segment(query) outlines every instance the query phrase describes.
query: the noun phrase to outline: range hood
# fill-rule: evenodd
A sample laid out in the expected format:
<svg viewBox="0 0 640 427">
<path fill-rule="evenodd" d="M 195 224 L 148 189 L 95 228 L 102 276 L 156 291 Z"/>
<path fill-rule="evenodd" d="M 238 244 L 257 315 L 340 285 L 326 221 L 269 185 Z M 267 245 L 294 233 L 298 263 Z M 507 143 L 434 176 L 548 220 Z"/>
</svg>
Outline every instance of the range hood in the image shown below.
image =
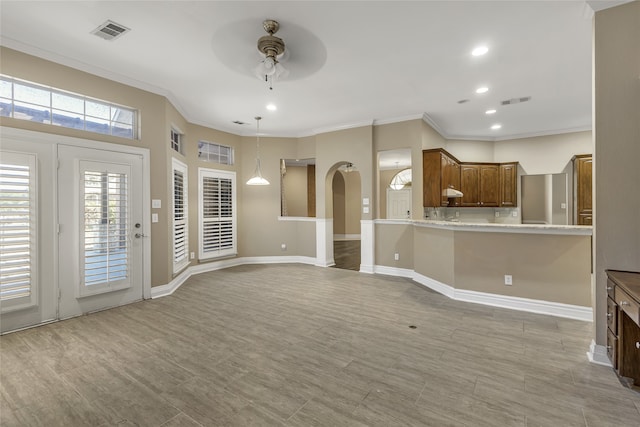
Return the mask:
<svg viewBox="0 0 640 427">
<path fill-rule="evenodd" d="M 451 188 L 446 188 L 448 189 L 444 189 L 442 193 L 444 197 L 451 198 L 459 198 L 463 197 L 463 193 L 461 191 Z"/>
</svg>

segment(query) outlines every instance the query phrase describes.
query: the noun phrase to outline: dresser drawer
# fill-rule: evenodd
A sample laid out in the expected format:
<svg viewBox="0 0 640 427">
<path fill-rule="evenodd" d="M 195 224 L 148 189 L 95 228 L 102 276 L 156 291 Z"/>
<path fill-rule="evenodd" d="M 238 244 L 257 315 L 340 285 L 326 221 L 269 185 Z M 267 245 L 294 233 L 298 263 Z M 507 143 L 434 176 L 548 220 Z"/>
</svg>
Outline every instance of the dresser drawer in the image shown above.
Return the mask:
<svg viewBox="0 0 640 427">
<path fill-rule="evenodd" d="M 618 348 L 617 349 L 618 343 L 618 338 L 609 330 L 607 330 L 607 345 L 606 347 L 607 351 L 607 355 L 611 362 L 612 362 L 613 368 L 617 370 L 618 368 L 617 352 Z"/>
<path fill-rule="evenodd" d="M 631 298 L 620 286 L 615 286 L 615 301 L 622 311 L 623 311 L 640 327 L 640 304 Z"/>
<path fill-rule="evenodd" d="M 618 317 L 617 318 L 618 312 L 618 307 L 614 300 L 610 298 L 607 298 L 607 324 L 609 329 L 614 335 L 618 335 L 617 327 L 618 327 L 617 321 Z"/>
<path fill-rule="evenodd" d="M 615 293 L 614 295 L 615 289 L 615 284 L 609 279 L 608 278 L 606 287 L 608 296 L 613 299 L 615 299 Z"/>
</svg>

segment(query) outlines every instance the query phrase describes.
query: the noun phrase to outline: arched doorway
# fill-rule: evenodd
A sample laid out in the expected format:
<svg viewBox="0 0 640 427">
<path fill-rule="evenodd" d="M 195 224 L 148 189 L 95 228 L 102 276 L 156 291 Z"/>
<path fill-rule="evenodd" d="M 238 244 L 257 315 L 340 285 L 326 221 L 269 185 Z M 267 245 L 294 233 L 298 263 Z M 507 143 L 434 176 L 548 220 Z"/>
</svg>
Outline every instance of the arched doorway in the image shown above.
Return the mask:
<svg viewBox="0 0 640 427">
<path fill-rule="evenodd" d="M 333 212 L 333 247 L 335 267 L 352 270 L 359 271 L 361 262 L 360 214 L 361 180 L 360 174 L 351 163 L 346 163 L 338 168 L 335 172 L 332 180 Z"/>
</svg>

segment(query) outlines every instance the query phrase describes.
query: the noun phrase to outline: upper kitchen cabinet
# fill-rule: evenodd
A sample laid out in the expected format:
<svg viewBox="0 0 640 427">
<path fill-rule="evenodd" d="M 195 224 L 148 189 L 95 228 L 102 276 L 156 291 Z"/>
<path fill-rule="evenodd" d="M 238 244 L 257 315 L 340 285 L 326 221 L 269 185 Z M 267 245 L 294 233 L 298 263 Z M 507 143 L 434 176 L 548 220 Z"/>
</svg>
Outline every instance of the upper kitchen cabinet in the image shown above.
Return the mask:
<svg viewBox="0 0 640 427">
<path fill-rule="evenodd" d="M 593 165 L 592 155 L 578 155 L 574 157 L 575 184 L 576 204 L 576 225 L 592 225 L 592 218 L 593 212 L 592 203 L 592 163 Z"/>
<path fill-rule="evenodd" d="M 460 165 L 461 175 L 461 190 L 463 194 L 460 206 L 465 207 L 498 207 L 500 202 L 500 164 L 480 164 L 464 163 Z"/>
<path fill-rule="evenodd" d="M 424 207 L 437 207 L 458 206 L 459 198 L 452 198 L 450 195 L 460 190 L 460 164 L 458 160 L 442 149 L 423 150 L 423 203 Z"/>
<path fill-rule="evenodd" d="M 500 207 L 517 207 L 517 190 L 518 176 L 517 172 L 518 164 L 517 162 L 514 163 L 504 163 L 500 164 Z"/>
</svg>

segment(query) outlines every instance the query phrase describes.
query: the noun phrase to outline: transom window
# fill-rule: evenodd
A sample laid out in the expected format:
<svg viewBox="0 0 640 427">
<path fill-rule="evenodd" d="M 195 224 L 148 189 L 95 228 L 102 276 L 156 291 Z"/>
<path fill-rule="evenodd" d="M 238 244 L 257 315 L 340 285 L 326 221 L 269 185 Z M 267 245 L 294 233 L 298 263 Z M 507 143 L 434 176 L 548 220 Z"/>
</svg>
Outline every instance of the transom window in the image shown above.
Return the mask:
<svg viewBox="0 0 640 427">
<path fill-rule="evenodd" d="M 138 112 L 131 108 L 37 84 L 2 75 L 0 79 L 0 116 L 8 117 L 53 125 L 131 139 L 137 139 L 137 132 Z"/>
<path fill-rule="evenodd" d="M 399 190 L 404 188 L 411 187 L 412 179 L 412 168 L 407 168 L 397 173 L 392 179 L 390 184 L 390 188 L 394 190 Z"/>
<path fill-rule="evenodd" d="M 170 135 L 171 141 L 171 148 L 177 152 L 181 154 L 185 154 L 183 152 L 183 145 L 182 140 L 183 134 L 176 130 L 172 128 L 171 131 Z"/>
<path fill-rule="evenodd" d="M 199 160 L 203 161 L 229 165 L 233 165 L 233 148 L 225 145 L 203 141 L 199 141 L 198 146 L 198 156 Z"/>
</svg>

